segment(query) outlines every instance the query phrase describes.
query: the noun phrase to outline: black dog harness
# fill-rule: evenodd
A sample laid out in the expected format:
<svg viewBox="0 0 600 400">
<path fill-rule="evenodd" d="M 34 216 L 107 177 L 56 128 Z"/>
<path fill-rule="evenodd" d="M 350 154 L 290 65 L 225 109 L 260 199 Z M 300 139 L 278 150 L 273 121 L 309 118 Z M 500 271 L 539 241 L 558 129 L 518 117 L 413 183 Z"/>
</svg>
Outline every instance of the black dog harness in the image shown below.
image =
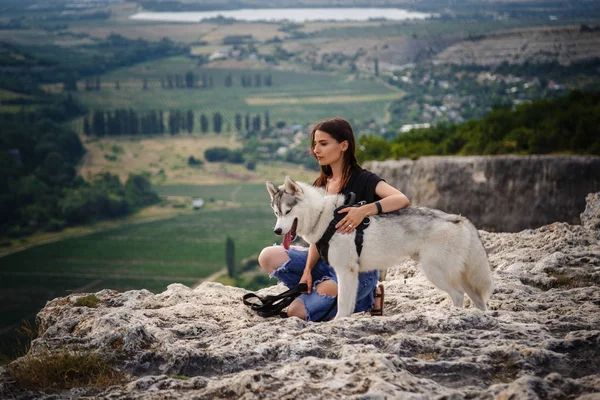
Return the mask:
<svg viewBox="0 0 600 400">
<path fill-rule="evenodd" d="M 367 203 L 363 201 L 355 203 L 356 194 L 350 191 L 350 198 L 346 204 L 339 207 L 334 210 L 332 219 L 323 235 L 316 244 L 320 256 L 328 265 L 329 263 L 328 256 L 329 242 L 336 231 L 336 226 L 346 215 L 338 213 L 341 210 L 348 207 L 359 207 Z M 359 225 L 355 227 L 355 245 L 358 256 L 360 257 L 362 251 L 364 230 L 370 225 L 370 220 L 367 216 Z"/>
</svg>

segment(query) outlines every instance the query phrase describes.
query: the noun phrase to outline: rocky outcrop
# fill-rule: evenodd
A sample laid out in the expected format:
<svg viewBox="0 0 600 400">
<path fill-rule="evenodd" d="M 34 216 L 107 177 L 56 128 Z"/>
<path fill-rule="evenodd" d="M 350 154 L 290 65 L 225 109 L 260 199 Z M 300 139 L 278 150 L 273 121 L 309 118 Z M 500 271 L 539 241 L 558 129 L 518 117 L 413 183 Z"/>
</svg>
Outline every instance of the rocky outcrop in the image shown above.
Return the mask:
<svg viewBox="0 0 600 400">
<path fill-rule="evenodd" d="M 600 191 L 600 157 L 566 156 L 501 156 L 441 157 L 421 157 L 417 161 L 405 160 L 364 163 L 366 167 L 406 194 L 414 205 L 425 206 L 468 217 L 477 228 L 489 231 L 517 232 L 523 229 L 534 228 L 557 221 L 578 224 L 580 215 L 584 210 L 586 194 Z"/>
<path fill-rule="evenodd" d="M 600 57 L 600 31 L 582 31 L 579 27 L 573 26 L 569 27 L 547 27 L 531 28 L 493 34 L 474 40 L 465 40 L 447 48 L 435 57 L 434 62 L 442 64 L 475 65 L 496 66 L 504 62 L 511 64 L 557 62 L 562 65 L 569 65 L 573 63 Z"/>
<path fill-rule="evenodd" d="M 598 193 L 590 193 L 586 198 L 586 207 L 584 211 L 581 215 L 581 224 L 585 227 L 592 230 L 600 230 L 600 192 Z"/>
<path fill-rule="evenodd" d="M 130 383 L 105 389 L 79 388 L 58 394 L 52 398 L 143 399 L 184 399 L 241 398 L 245 399 L 358 398 L 548 399 L 597 398 L 600 392 L 600 230 L 585 228 L 600 212 L 599 194 L 588 197 L 588 208 L 583 218 L 585 226 L 557 223 L 518 233 L 479 233 L 488 251 L 497 287 L 485 313 L 473 308 L 468 300 L 464 309 L 453 308 L 447 294 L 433 287 L 413 261 L 405 261 L 387 273 L 384 317 L 357 314 L 341 320 L 324 323 L 309 323 L 296 319 L 264 319 L 252 313 L 239 301 L 246 290 L 207 282 L 194 289 L 178 284 L 170 285 L 165 292 L 156 295 L 144 289 L 120 293 L 106 289 L 95 294 L 102 301 L 97 308 L 75 306 L 80 293 L 50 301 L 38 315 L 41 336 L 33 342 L 30 358 L 48 349 L 93 350 L 109 357 L 117 367 L 130 373 Z M 0 370 L 0 398 L 39 398 L 41 393 L 25 393 L 6 377 L 6 367 Z M 261 293 L 283 292 L 283 286 L 272 286 Z"/>
</svg>

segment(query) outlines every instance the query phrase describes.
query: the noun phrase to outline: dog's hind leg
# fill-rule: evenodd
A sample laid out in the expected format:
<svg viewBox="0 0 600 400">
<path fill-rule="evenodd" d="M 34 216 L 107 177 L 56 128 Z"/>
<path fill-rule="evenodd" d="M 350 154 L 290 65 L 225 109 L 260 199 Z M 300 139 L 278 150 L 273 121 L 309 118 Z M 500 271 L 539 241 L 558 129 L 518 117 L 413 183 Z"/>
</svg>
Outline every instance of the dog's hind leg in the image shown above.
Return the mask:
<svg viewBox="0 0 600 400">
<path fill-rule="evenodd" d="M 465 285 L 464 288 L 467 294 L 477 308 L 483 311 L 486 311 L 487 307 L 486 306 L 486 302 L 479 292 L 475 290 L 469 285 Z"/>
<path fill-rule="evenodd" d="M 446 290 L 449 294 L 452 300 L 454 306 L 458 308 L 463 308 L 464 304 L 464 293 L 456 289 L 452 288 L 448 289 L 450 290 Z"/>
<path fill-rule="evenodd" d="M 335 319 L 337 319 L 350 316 L 355 309 L 358 283 L 358 266 L 349 267 L 349 266 L 342 269 L 335 269 L 338 280 L 338 311 Z"/>
<path fill-rule="evenodd" d="M 464 292 L 455 284 L 453 284 L 453 280 L 448 277 L 444 267 L 434 260 L 430 259 L 426 259 L 421 261 L 420 265 L 427 278 L 438 288 L 448 293 L 450 296 L 454 306 L 460 308 L 464 307 Z M 449 259 L 450 264 L 456 260 Z"/>
</svg>

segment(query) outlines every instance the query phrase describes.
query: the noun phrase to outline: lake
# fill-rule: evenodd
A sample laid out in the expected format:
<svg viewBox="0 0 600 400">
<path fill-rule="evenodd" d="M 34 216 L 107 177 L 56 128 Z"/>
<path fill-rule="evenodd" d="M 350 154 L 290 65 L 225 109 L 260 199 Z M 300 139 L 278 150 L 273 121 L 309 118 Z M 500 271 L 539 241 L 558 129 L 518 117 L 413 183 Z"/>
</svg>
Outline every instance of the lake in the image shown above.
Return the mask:
<svg viewBox="0 0 600 400">
<path fill-rule="evenodd" d="M 328 21 L 367 21 L 371 19 L 404 20 L 429 18 L 433 14 L 414 12 L 396 8 L 294 8 L 292 9 L 247 9 L 200 12 L 141 12 L 128 17 L 133 20 L 140 20 L 170 22 L 196 22 L 220 16 L 227 18 L 231 18 L 242 21 L 283 21 L 287 20 L 293 22 Z"/>
</svg>

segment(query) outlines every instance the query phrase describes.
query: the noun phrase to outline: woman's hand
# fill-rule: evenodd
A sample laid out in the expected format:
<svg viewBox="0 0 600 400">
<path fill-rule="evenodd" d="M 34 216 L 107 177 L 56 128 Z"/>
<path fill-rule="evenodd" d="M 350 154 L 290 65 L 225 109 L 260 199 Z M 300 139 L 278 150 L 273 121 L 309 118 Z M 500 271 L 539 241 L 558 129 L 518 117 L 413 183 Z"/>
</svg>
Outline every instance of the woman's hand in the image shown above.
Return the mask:
<svg viewBox="0 0 600 400">
<path fill-rule="evenodd" d="M 307 293 L 311 294 L 312 284 L 312 275 L 310 270 L 307 270 L 305 269 L 299 283 L 306 283 L 308 287 Z"/>
<path fill-rule="evenodd" d="M 336 225 L 337 233 L 350 233 L 355 230 L 358 225 L 363 221 L 366 216 L 368 216 L 368 212 L 364 206 L 360 207 L 348 207 L 341 210 L 337 213 L 346 213 L 346 216 Z"/>
</svg>

